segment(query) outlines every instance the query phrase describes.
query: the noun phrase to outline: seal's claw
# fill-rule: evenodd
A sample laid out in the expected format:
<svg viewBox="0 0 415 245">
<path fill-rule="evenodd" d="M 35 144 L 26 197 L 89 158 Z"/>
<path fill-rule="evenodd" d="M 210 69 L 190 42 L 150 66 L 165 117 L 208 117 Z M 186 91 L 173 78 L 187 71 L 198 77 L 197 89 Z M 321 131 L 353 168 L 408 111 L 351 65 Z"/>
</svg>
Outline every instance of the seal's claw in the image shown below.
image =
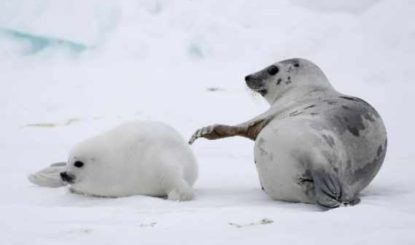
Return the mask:
<svg viewBox="0 0 415 245">
<path fill-rule="evenodd" d="M 188 144 L 190 144 L 190 145 L 194 143 L 194 142 L 197 138 L 196 134 L 193 134 L 190 139 L 189 138 Z"/>
<path fill-rule="evenodd" d="M 190 144 L 190 145 L 194 143 L 194 141 L 200 137 L 200 130 L 197 130 L 191 137 L 188 143 Z"/>
<path fill-rule="evenodd" d="M 212 125 L 210 126 L 204 127 L 199 129 L 193 134 L 188 143 L 191 144 L 193 144 L 197 139 L 202 137 L 207 138 L 214 130 L 216 126 L 217 125 Z"/>
</svg>

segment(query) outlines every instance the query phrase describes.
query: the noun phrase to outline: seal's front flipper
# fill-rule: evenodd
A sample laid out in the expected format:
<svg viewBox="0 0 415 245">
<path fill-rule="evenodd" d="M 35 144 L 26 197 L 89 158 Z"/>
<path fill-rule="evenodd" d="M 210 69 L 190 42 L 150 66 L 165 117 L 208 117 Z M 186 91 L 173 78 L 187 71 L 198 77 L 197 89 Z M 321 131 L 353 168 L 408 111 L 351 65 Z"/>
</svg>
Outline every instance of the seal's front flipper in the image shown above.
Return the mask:
<svg viewBox="0 0 415 245">
<path fill-rule="evenodd" d="M 60 173 L 65 171 L 66 169 L 66 163 L 64 162 L 58 162 L 60 163 L 55 163 L 46 168 L 28 176 L 29 181 L 34 184 L 39 186 L 48 187 L 61 187 L 66 185 L 67 183 L 63 182 L 60 176 Z"/>
<path fill-rule="evenodd" d="M 324 170 L 316 170 L 311 172 L 314 184 L 315 194 L 316 203 L 324 208 L 335 208 L 339 207 L 342 203 L 342 187 L 340 182 L 338 178 L 334 173 L 330 173 Z"/>
<path fill-rule="evenodd" d="M 198 130 L 194 133 L 189 141 L 189 144 L 193 144 L 194 141 L 199 138 L 205 138 L 211 140 L 225 138 L 227 137 L 240 136 L 248 138 L 252 140 L 255 140 L 260 132 L 268 123 L 271 119 L 261 119 L 249 123 L 245 123 L 240 125 L 235 126 L 231 126 L 219 124 L 209 126 L 202 128 Z"/>
<path fill-rule="evenodd" d="M 270 117 L 265 119 L 260 119 L 253 122 L 249 124 L 245 127 L 241 126 L 238 127 L 242 130 L 240 130 L 238 135 L 241 136 L 248 138 L 255 141 L 258 135 L 262 130 L 272 119 L 272 117 Z"/>
<path fill-rule="evenodd" d="M 239 133 L 240 129 L 236 127 L 232 126 L 224 125 L 215 124 L 217 125 L 213 125 L 201 128 L 194 133 L 189 141 L 189 144 L 193 144 L 194 141 L 199 138 L 205 138 L 211 140 L 235 136 Z"/>
</svg>

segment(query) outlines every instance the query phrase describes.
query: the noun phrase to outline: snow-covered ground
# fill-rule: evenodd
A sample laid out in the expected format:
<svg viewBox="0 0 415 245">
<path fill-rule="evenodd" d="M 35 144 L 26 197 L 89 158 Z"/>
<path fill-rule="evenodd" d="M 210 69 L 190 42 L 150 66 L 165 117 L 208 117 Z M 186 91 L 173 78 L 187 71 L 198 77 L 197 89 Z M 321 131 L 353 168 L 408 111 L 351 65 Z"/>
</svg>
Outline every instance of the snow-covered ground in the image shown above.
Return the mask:
<svg viewBox="0 0 415 245">
<path fill-rule="evenodd" d="M 410 0 L 320 0 L 316 1 L 298 0 L 226 0 L 159 0 L 117 1 L 103 0 L 42 1 L 4 0 L 0 2 L 0 172 L 0 244 L 272 244 L 415 244 L 415 153 L 413 149 L 415 117 L 412 113 L 415 100 L 415 2 Z M 97 134 L 127 120 L 142 119 L 161 120 L 173 125 L 187 138 L 199 127 L 215 123 L 240 123 L 267 109 L 265 101 L 248 91 L 243 80 L 244 76 L 276 61 L 292 57 L 305 57 L 320 65 L 338 91 L 361 97 L 373 104 L 384 118 L 389 135 L 389 148 L 383 168 L 369 187 L 364 191 L 359 205 L 322 212 L 313 205 L 285 203 L 270 200 L 260 189 L 253 159 L 253 143 L 240 137 L 213 142 L 201 140 L 192 146 L 198 159 L 201 173 L 196 185 L 196 200 L 180 203 L 155 198 L 138 196 L 114 199 L 101 199 L 70 194 L 64 189 L 48 189 L 31 185 L 26 179 L 27 175 L 53 162 L 65 160 L 70 147 L 84 138 Z"/>
</svg>

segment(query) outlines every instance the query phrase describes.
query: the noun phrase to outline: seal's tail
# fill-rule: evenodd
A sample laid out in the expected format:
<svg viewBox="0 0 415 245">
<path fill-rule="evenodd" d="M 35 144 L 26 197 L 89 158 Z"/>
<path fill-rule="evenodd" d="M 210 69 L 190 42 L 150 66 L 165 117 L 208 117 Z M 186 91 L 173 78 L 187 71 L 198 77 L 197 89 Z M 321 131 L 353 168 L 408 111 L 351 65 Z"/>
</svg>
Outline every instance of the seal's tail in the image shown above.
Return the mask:
<svg viewBox="0 0 415 245">
<path fill-rule="evenodd" d="M 62 181 L 61 176 L 60 178 L 60 173 L 65 171 L 66 167 L 66 163 L 64 162 L 58 162 L 60 163 L 55 163 L 46 168 L 28 176 L 29 181 L 34 184 L 39 186 L 56 188 L 57 187 L 61 187 L 66 185 L 66 183 Z"/>
</svg>

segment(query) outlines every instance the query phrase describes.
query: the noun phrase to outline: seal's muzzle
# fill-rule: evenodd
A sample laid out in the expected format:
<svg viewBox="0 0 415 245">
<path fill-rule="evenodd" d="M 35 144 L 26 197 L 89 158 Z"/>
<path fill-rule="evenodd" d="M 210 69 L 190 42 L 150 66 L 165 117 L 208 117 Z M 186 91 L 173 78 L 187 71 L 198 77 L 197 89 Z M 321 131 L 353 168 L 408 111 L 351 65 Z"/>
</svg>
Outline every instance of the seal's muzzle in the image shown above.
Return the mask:
<svg viewBox="0 0 415 245">
<path fill-rule="evenodd" d="M 254 91 L 259 93 L 263 96 L 265 96 L 267 94 L 267 90 L 264 85 L 263 79 L 261 79 L 256 76 L 252 75 L 249 75 L 245 77 L 245 80 L 248 87 Z"/>
<path fill-rule="evenodd" d="M 69 174 L 66 172 L 61 172 L 60 175 L 61 178 L 64 182 L 73 183 L 75 178 L 73 175 Z"/>
</svg>

